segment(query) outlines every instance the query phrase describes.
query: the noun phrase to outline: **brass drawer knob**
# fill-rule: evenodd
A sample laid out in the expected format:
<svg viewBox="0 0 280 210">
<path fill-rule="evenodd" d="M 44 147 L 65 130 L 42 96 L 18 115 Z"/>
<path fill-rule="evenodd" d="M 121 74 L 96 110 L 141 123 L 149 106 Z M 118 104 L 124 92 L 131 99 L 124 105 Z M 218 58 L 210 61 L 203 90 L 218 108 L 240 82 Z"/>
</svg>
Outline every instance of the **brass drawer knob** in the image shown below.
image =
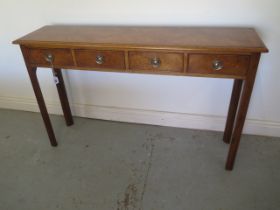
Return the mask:
<svg viewBox="0 0 280 210">
<path fill-rule="evenodd" d="M 47 62 L 51 64 L 52 64 L 54 60 L 54 56 L 50 53 L 47 53 L 44 57 L 46 61 Z"/>
<path fill-rule="evenodd" d="M 97 55 L 96 58 L 96 63 L 100 65 L 104 63 L 104 56 L 100 55 Z"/>
<path fill-rule="evenodd" d="M 158 68 L 160 66 L 161 62 L 162 61 L 158 58 L 154 58 L 152 59 L 151 60 L 151 64 L 154 68 Z"/>
<path fill-rule="evenodd" d="M 212 68 L 217 71 L 222 70 L 224 66 L 223 67 L 223 62 L 219 60 L 214 60 L 212 63 Z"/>
</svg>

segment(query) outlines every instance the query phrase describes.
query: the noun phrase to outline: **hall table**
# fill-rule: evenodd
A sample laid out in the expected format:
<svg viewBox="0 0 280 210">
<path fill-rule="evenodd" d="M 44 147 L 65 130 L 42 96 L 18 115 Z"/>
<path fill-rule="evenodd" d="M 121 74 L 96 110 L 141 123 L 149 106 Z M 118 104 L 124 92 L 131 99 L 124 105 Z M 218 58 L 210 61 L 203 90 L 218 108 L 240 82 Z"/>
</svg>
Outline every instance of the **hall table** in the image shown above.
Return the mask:
<svg viewBox="0 0 280 210">
<path fill-rule="evenodd" d="M 41 28 L 13 42 L 20 45 L 27 69 L 47 132 L 52 146 L 58 146 L 43 97 L 36 74 L 37 67 L 44 67 L 52 69 L 67 126 L 74 124 L 62 76 L 61 69 L 72 69 L 119 72 L 185 76 L 198 76 L 216 78 L 229 78 L 234 79 L 233 87 L 225 129 L 223 141 L 230 144 L 226 165 L 226 170 L 232 170 L 239 145 L 259 62 L 261 53 L 268 52 L 268 50 L 253 28 L 221 27 L 167 27 L 151 26 L 147 27 L 139 26 L 100 26 L 78 25 L 50 25 Z M 182 90 L 182 98 L 184 93 Z"/>
</svg>

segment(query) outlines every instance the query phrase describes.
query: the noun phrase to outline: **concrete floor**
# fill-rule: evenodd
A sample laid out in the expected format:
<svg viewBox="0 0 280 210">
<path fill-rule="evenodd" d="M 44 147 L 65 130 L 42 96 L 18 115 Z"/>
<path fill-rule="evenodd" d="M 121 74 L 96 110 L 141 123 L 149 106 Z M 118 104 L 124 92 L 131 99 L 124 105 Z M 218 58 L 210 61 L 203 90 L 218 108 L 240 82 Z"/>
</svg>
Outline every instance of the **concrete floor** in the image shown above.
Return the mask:
<svg viewBox="0 0 280 210">
<path fill-rule="evenodd" d="M 59 144 L 57 148 L 51 148 L 39 113 L 5 110 L 0 110 L 0 210 L 135 210 L 248 210 L 252 209 L 261 210 L 280 210 L 280 138 L 274 138 L 245 135 L 242 140 L 235 167 L 232 172 L 225 171 L 224 167 L 228 146 L 222 142 L 222 133 L 218 132 L 189 130 L 185 129 L 94 120 L 81 118 L 75 118 L 75 124 L 71 127 L 66 127 L 62 116 L 51 116 Z"/>
</svg>

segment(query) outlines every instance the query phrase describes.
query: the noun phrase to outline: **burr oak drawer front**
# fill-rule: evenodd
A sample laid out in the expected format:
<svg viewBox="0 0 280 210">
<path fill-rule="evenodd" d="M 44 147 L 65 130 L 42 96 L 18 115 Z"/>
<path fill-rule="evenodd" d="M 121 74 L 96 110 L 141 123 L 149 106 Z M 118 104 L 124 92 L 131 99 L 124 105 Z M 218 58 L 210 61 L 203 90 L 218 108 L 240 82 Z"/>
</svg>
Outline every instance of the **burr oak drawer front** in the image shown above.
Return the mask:
<svg viewBox="0 0 280 210">
<path fill-rule="evenodd" d="M 116 69 L 120 70 L 121 69 L 125 69 L 125 53 L 122 51 L 106 50 L 78 49 L 74 50 L 74 51 L 76 62 L 78 67 L 92 68 L 101 69 Z"/>
<path fill-rule="evenodd" d="M 250 55 L 234 55 L 214 54 L 190 54 L 189 56 L 188 63 L 188 67 L 187 72 L 192 73 L 203 74 L 224 75 L 241 76 L 245 76 L 249 67 L 250 63 Z"/>
<path fill-rule="evenodd" d="M 48 48 L 28 48 L 28 59 L 29 63 L 39 66 L 46 67 L 63 67 L 74 66 L 74 63 L 71 51 L 70 49 L 66 49 Z"/>
<path fill-rule="evenodd" d="M 135 71 L 140 71 L 159 72 L 183 72 L 183 63 L 184 57 L 183 53 L 164 52 L 152 51 L 130 51 L 129 54 L 129 66 L 130 70 Z"/>
</svg>

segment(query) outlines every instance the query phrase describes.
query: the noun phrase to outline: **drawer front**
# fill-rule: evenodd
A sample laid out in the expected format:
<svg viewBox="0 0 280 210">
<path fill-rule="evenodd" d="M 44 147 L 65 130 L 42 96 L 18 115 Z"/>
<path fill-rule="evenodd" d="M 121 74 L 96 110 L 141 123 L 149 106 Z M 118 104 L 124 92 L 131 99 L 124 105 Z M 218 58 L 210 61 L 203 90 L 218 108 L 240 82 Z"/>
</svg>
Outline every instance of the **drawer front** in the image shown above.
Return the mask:
<svg viewBox="0 0 280 210">
<path fill-rule="evenodd" d="M 50 66 L 48 67 L 55 66 L 53 67 L 57 66 L 61 67 L 66 66 L 64 67 L 70 66 L 74 66 L 73 58 L 70 49 L 44 49 L 30 48 L 28 52 L 28 59 L 31 64 L 34 64 L 40 66 Z"/>
<path fill-rule="evenodd" d="M 156 71 L 177 72 L 182 72 L 183 70 L 183 61 L 184 57 L 182 53 L 174 53 L 152 52 L 144 52 L 132 51 L 130 52 L 129 53 L 129 67 L 131 70 L 144 71 Z"/>
<path fill-rule="evenodd" d="M 78 67 L 106 69 L 125 69 L 125 55 L 123 51 L 116 51 L 96 50 L 90 50 L 78 49 L 80 50 L 75 50 L 75 54 L 76 62 Z"/>
<path fill-rule="evenodd" d="M 248 55 L 229 55 L 209 54 L 190 54 L 189 57 L 188 66 L 188 70 L 186 70 L 190 73 L 207 74 L 217 74 L 237 76 L 245 76 L 250 64 L 250 56 Z"/>
</svg>

